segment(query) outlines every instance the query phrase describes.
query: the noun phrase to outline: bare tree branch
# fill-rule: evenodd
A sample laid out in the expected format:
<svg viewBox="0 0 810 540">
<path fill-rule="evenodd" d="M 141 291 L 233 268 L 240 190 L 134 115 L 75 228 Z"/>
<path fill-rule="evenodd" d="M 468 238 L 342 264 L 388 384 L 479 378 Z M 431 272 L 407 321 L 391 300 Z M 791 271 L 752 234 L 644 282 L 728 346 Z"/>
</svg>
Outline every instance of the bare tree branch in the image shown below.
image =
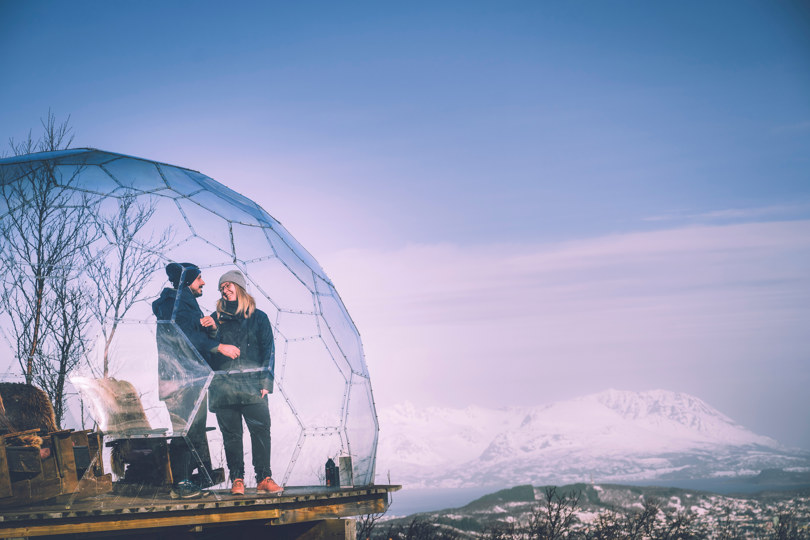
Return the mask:
<svg viewBox="0 0 810 540">
<path fill-rule="evenodd" d="M 143 229 L 155 212 L 155 202 L 141 203 L 132 192 L 120 198 L 117 214 L 96 216 L 96 225 L 107 244 L 98 250 L 86 249 L 87 274 L 97 287 L 97 300 L 93 305 L 93 315 L 100 324 L 105 343 L 102 371 L 103 378 L 110 375 L 110 347 L 120 322 L 139 297 L 144 287 L 160 263 L 160 253 L 172 239 L 173 234 L 170 228 L 160 235 L 144 236 Z"/>
</svg>

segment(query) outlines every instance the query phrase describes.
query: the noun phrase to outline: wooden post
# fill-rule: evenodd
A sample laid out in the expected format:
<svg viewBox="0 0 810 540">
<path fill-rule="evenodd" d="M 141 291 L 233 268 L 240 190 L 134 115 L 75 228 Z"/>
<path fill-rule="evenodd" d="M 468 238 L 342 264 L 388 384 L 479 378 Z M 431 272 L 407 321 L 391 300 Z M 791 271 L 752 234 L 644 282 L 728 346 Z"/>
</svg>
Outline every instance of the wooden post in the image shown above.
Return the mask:
<svg viewBox="0 0 810 540">
<path fill-rule="evenodd" d="M 272 527 L 273 539 L 284 540 L 355 540 L 356 534 L 356 527 L 355 520 L 351 519 L 325 519 L 311 522 L 295 523 Z"/>
<path fill-rule="evenodd" d="M 13 493 L 10 479 L 5 446 L 4 441 L 0 440 L 0 498 L 10 497 Z"/>
</svg>

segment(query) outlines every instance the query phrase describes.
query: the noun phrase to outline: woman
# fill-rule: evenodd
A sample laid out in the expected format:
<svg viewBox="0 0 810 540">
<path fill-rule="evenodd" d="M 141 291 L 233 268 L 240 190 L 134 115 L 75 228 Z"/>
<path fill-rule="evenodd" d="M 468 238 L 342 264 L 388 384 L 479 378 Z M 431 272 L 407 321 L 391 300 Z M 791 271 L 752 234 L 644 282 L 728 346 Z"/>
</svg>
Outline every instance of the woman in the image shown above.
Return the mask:
<svg viewBox="0 0 810 540">
<path fill-rule="evenodd" d="M 270 418 L 266 396 L 273 391 L 274 349 L 273 333 L 267 316 L 263 311 L 256 309 L 254 298 L 246 292 L 246 279 L 240 271 L 233 270 L 223 274 L 219 281 L 219 289 L 222 295 L 217 304 L 216 312 L 211 315 L 216 323 L 218 337 L 221 343 L 236 346 L 239 350 L 238 356 L 232 359 L 220 354 L 213 355 L 212 366 L 217 372 L 228 372 L 215 374 L 209 389 L 210 410 L 215 413 L 223 438 L 226 459 L 232 483 L 232 494 L 244 495 L 244 461 L 242 421 L 243 417 L 250 433 L 253 463 L 256 475 L 258 492 L 275 493 L 284 490 L 271 479 L 270 456 Z"/>
</svg>

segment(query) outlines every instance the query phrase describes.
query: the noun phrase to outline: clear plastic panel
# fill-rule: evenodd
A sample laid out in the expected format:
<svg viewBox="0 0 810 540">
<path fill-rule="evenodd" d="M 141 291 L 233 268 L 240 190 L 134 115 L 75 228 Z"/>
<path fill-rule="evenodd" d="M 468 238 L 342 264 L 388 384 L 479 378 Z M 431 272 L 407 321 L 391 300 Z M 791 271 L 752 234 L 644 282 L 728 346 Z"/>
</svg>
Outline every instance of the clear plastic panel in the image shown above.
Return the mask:
<svg viewBox="0 0 810 540">
<path fill-rule="evenodd" d="M 0 165 L 38 161 L 50 161 L 55 162 L 61 159 L 66 159 L 72 156 L 80 156 L 79 159 L 81 159 L 88 154 L 88 149 L 66 149 L 47 152 L 37 152 L 30 154 L 17 156 L 13 156 L 0 160 Z"/>
<path fill-rule="evenodd" d="M 335 430 L 306 430 L 301 440 L 297 453 L 284 474 L 284 482 L 288 485 L 325 485 L 325 464 L 330 457 L 337 463 L 337 457 L 345 450 L 341 434 Z"/>
<path fill-rule="evenodd" d="M 154 163 L 150 162 L 127 158 L 122 158 L 99 166 L 113 178 L 118 183 L 123 187 L 145 191 L 151 191 L 166 188 L 166 184 L 160 175 Z"/>
<path fill-rule="evenodd" d="M 170 257 L 166 262 L 172 261 L 177 262 L 192 262 L 198 265 L 202 268 L 212 266 L 220 266 L 228 263 L 229 259 L 228 254 L 220 250 L 204 239 L 193 235 L 183 236 L 179 234 L 175 236 L 175 241 L 169 246 L 165 252 Z M 211 278 L 206 271 L 204 278 L 207 281 Z M 201 253 L 207 255 L 207 257 L 201 257 Z M 206 291 L 206 299 L 208 294 L 213 294 Z M 216 291 L 216 285 L 212 288 Z"/>
<path fill-rule="evenodd" d="M 170 321 L 157 322 L 155 338 L 157 355 L 149 354 L 144 345 L 149 333 L 146 325 L 123 324 L 112 348 L 116 361 L 111 367 L 111 376 L 106 378 L 99 376 L 103 342 L 99 342 L 91 355 L 91 369 L 70 379 L 89 406 L 92 418 L 103 432 L 115 438 L 149 435 L 166 435 L 183 436 L 187 434 L 192 420 L 199 409 L 212 376 L 212 371 L 176 324 Z M 156 366 L 150 366 L 149 358 L 156 359 Z"/>
<path fill-rule="evenodd" d="M 254 208 L 246 208 L 242 206 L 235 207 L 228 199 L 221 194 L 204 190 L 191 195 L 189 198 L 214 213 L 227 220 L 245 225 L 261 226 L 255 215 L 258 211 Z"/>
<path fill-rule="evenodd" d="M 158 387 L 159 399 L 164 402 L 169 413 L 173 435 L 185 435 L 200 405 L 213 374 L 211 369 L 178 326 L 173 322 L 158 321 L 157 326 L 158 375 Z"/>
<path fill-rule="evenodd" d="M 212 195 L 214 195 L 231 207 L 229 214 L 239 215 L 236 209 L 251 216 L 256 223 L 263 223 L 267 216 L 265 212 L 254 202 L 224 185 L 217 182 L 209 177 L 194 171 L 188 171 L 189 176 L 193 178 Z M 218 201 L 212 209 L 219 207 Z M 209 197 L 206 202 L 211 202 Z"/>
<path fill-rule="evenodd" d="M 300 279 L 310 291 L 315 291 L 315 285 L 313 272 L 313 268 L 306 265 L 295 251 L 292 250 L 282 237 L 278 236 L 277 232 L 267 229 L 267 236 L 271 243 L 276 254 L 280 260 L 282 260 L 288 271 Z"/>
<path fill-rule="evenodd" d="M 271 418 L 271 465 L 277 482 L 281 483 L 283 475 L 296 453 L 299 441 L 302 440 L 302 427 L 298 418 L 283 392 L 277 388 L 269 397 L 269 406 Z"/>
<path fill-rule="evenodd" d="M 164 178 L 168 186 L 179 195 L 185 196 L 199 192 L 202 188 L 193 178 L 189 176 L 185 170 L 175 167 L 159 164 L 158 169 Z"/>
<path fill-rule="evenodd" d="M 97 166 L 84 166 L 79 169 L 81 176 L 81 187 L 88 192 L 100 195 L 104 195 L 113 194 L 120 190 L 121 186 L 114 181 L 107 173 Z M 60 176 L 65 179 L 74 177 L 77 172 L 77 167 L 72 165 L 61 165 L 56 168 L 60 171 Z"/>
<path fill-rule="evenodd" d="M 9 205 L 12 210 L 19 208 L 23 204 L 25 200 L 31 196 L 32 188 L 32 181 L 44 174 L 45 167 L 38 164 L 33 164 L 29 168 L 28 164 L 21 164 L 0 170 L 0 188 L 2 195 L 0 199 L 8 199 L 8 205 L 4 200 L 4 206 L 7 211 Z"/>
<path fill-rule="evenodd" d="M 286 312 L 279 312 L 277 319 L 277 331 L 285 340 L 292 341 L 315 339 L 319 338 L 320 330 L 317 324 L 317 319 L 313 316 L 309 314 L 305 314 Z"/>
<path fill-rule="evenodd" d="M 257 261 L 269 258 L 274 258 L 275 254 L 272 247 L 268 241 L 263 228 L 258 226 L 248 226 L 237 223 L 232 223 L 231 228 L 236 258 L 242 262 Z"/>
<path fill-rule="evenodd" d="M 182 215 L 179 211 L 176 215 L 176 219 L 178 223 L 182 220 L 186 222 L 195 235 L 205 240 L 223 252 L 229 254 L 233 255 L 233 247 L 228 222 L 212 212 L 187 199 L 178 199 L 176 202 L 182 211 Z"/>
<path fill-rule="evenodd" d="M 365 365 L 363 361 L 362 351 L 359 334 L 345 309 L 339 300 L 331 296 L 317 296 L 324 321 L 346 359 L 348 360 L 354 372 L 365 375 Z"/>
<path fill-rule="evenodd" d="M 124 157 L 119 154 L 115 154 L 99 151 L 84 149 L 74 149 L 55 152 L 52 154 L 60 154 L 60 156 L 54 157 L 54 161 L 61 164 L 70 165 L 95 165 L 107 163 Z"/>
<path fill-rule="evenodd" d="M 289 272 L 286 266 L 277 258 L 263 260 L 246 263 L 244 267 L 248 280 L 255 286 L 256 291 L 281 310 L 303 313 L 315 314 L 313 294 L 296 276 Z"/>
<path fill-rule="evenodd" d="M 301 262 L 315 273 L 325 279 L 328 279 L 320 265 L 304 247 L 300 245 L 297 241 L 284 227 L 281 223 L 278 223 L 271 228 L 296 255 L 301 261 Z M 274 246 L 277 244 L 274 241 Z"/>
<path fill-rule="evenodd" d="M 375 412 L 370 382 L 369 378 L 353 375 L 347 401 L 346 424 L 347 437 L 350 442 L 350 453 L 352 457 L 355 482 L 362 485 L 373 483 L 374 478 L 376 449 L 378 438 L 377 420 Z"/>
<path fill-rule="evenodd" d="M 150 226 L 143 232 L 158 236 L 168 230 L 172 231 L 173 235 L 178 241 L 183 238 L 192 234 L 191 229 L 183 218 L 178 208 L 177 203 L 173 197 L 174 193 L 170 190 L 149 194 L 143 194 L 136 198 L 140 204 L 154 209 L 154 214 L 150 222 Z M 165 255 L 171 255 L 171 251 L 167 251 Z"/>
<path fill-rule="evenodd" d="M 341 426 L 343 414 L 342 407 L 347 386 L 347 382 L 340 370 L 336 366 L 330 354 L 320 340 L 309 340 L 307 341 L 288 342 L 284 362 L 283 374 L 277 381 L 292 405 L 305 428 Z"/>
<path fill-rule="evenodd" d="M 347 381 L 351 378 L 352 372 L 352 367 L 348 360 L 338 345 L 322 317 L 318 317 L 318 324 L 320 332 L 320 337 L 330 354 L 339 370 L 340 370 Z"/>
<path fill-rule="evenodd" d="M 84 174 L 85 166 L 56 166 L 52 164 L 48 164 L 46 167 L 50 170 L 49 177 L 51 173 L 57 185 L 68 187 L 73 187 L 77 185 L 76 179 L 79 174 Z M 87 192 L 90 190 L 83 189 L 78 190 L 81 191 Z"/>
<path fill-rule="evenodd" d="M 316 275 L 315 277 L 316 291 L 318 295 L 324 295 L 328 296 L 333 295 L 334 291 L 332 284 L 326 281 L 320 276 Z"/>
<path fill-rule="evenodd" d="M 16 163 L 0 166 L 0 186 L 11 184 L 18 181 L 28 175 L 33 173 L 43 166 L 40 162 Z"/>
</svg>

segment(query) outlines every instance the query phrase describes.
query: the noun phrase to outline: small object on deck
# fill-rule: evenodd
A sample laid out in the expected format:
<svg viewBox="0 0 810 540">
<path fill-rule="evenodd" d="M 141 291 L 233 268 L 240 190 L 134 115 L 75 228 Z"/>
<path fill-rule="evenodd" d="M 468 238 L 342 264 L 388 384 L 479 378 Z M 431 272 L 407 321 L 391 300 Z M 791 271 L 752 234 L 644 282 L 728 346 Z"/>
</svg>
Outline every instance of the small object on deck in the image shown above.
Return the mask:
<svg viewBox="0 0 810 540">
<path fill-rule="evenodd" d="M 326 463 L 325 468 L 325 485 L 328 487 L 339 487 L 340 481 L 338 472 L 338 468 L 335 464 L 332 458 L 329 458 Z"/>
<path fill-rule="evenodd" d="M 340 487 L 353 487 L 353 473 L 351 456 L 341 456 L 339 459 L 339 473 Z"/>
</svg>

